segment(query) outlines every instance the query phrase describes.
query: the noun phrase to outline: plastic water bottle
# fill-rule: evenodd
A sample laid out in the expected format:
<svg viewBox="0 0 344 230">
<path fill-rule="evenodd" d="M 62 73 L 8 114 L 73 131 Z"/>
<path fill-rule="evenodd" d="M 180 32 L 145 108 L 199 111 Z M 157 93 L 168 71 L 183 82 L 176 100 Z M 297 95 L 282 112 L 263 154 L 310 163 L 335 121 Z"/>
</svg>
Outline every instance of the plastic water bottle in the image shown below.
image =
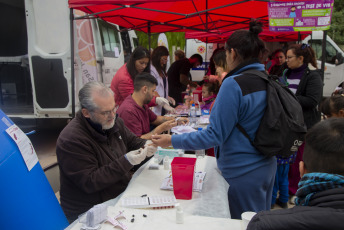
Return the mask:
<svg viewBox="0 0 344 230">
<path fill-rule="evenodd" d="M 192 104 L 191 108 L 190 109 L 190 116 L 189 120 L 190 124 L 192 124 L 196 123 L 196 111 L 195 104 Z"/>
<path fill-rule="evenodd" d="M 192 118 L 196 118 L 196 111 L 195 104 L 192 104 L 191 108 L 190 109 L 190 117 Z"/>
<path fill-rule="evenodd" d="M 199 104 L 197 111 L 196 112 L 196 116 L 199 117 L 203 114 L 202 113 L 201 107 Z"/>
</svg>

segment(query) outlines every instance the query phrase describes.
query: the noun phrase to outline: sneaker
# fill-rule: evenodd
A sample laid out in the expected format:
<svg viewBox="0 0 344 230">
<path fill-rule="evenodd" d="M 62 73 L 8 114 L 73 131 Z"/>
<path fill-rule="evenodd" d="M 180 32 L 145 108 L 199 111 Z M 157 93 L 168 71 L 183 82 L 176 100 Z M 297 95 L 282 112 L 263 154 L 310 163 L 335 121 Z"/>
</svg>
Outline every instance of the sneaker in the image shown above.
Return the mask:
<svg viewBox="0 0 344 230">
<path fill-rule="evenodd" d="M 276 200 L 276 204 L 280 206 L 281 208 L 286 209 L 288 208 L 288 206 L 287 202 L 283 203 L 278 199 Z"/>
</svg>

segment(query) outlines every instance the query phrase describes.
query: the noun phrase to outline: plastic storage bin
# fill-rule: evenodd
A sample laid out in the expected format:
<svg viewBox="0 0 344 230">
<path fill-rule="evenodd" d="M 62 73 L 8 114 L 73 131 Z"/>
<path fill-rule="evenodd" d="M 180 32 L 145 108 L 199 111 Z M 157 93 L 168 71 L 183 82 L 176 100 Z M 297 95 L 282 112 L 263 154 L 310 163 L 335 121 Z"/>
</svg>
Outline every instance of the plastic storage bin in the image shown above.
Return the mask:
<svg viewBox="0 0 344 230">
<path fill-rule="evenodd" d="M 5 131 L 13 122 L 0 110 L 0 141 L 1 145 L 0 150 L 0 179 L 2 188 L 0 191 L 0 219 L 0 229 L 10 229 L 59 230 L 65 229 L 69 224 L 49 183 L 39 162 L 29 172 L 26 166 L 22 156 L 16 144 Z"/>
<path fill-rule="evenodd" d="M 192 199 L 193 180 L 196 161 L 196 158 L 191 158 L 175 157 L 172 162 L 171 165 L 172 170 L 173 188 L 174 194 L 177 200 L 178 199 L 183 199 L 187 200 Z"/>
</svg>

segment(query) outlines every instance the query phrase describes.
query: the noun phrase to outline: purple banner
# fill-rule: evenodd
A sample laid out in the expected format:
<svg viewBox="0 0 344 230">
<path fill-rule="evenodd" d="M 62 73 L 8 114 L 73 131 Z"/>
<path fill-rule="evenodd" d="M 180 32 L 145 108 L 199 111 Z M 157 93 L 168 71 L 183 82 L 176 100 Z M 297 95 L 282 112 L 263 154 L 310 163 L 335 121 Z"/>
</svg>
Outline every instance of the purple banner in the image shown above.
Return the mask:
<svg viewBox="0 0 344 230">
<path fill-rule="evenodd" d="M 333 8 L 333 4 L 334 0 L 322 0 L 318 1 L 314 0 L 314 1 L 275 2 L 269 2 L 268 6 L 269 18 L 269 31 L 305 31 L 324 30 L 328 30 L 330 27 Z"/>
</svg>

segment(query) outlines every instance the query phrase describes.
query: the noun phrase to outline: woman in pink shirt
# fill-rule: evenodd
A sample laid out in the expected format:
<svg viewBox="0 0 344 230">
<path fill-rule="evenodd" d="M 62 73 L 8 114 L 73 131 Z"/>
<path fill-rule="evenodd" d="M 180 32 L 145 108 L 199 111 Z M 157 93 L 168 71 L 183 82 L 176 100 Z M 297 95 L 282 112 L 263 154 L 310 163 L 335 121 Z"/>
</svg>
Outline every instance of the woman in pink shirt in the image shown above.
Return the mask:
<svg viewBox="0 0 344 230">
<path fill-rule="evenodd" d="M 137 47 L 131 55 L 129 61 L 120 68 L 116 73 L 112 80 L 110 89 L 111 88 L 115 95 L 115 102 L 117 106 L 120 106 L 124 99 L 129 95 L 133 93 L 134 89 L 133 81 L 136 75 L 140 73 L 145 72 L 149 73 L 150 71 L 149 67 L 150 57 L 150 53 L 146 48 L 142 47 Z"/>
</svg>

